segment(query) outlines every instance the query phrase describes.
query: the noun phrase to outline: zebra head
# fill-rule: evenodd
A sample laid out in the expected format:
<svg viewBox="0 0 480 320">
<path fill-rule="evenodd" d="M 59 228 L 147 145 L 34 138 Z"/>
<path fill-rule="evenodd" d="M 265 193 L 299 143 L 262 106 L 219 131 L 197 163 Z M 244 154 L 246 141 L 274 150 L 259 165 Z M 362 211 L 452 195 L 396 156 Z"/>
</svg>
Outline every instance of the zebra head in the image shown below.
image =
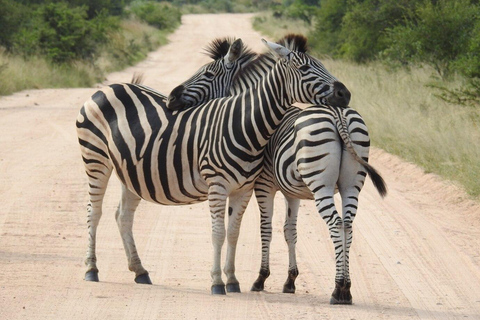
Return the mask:
<svg viewBox="0 0 480 320">
<path fill-rule="evenodd" d="M 255 56 L 257 55 L 244 46 L 241 39 L 234 40 L 231 38 L 224 38 L 220 39 L 216 39 L 205 49 L 208 55 L 214 60 L 200 68 L 193 76 L 172 90 L 167 100 L 167 108 L 174 110 L 194 107 L 204 103 L 212 99 L 226 96 L 231 85 L 232 80 L 235 75 L 242 67 L 250 62 Z"/>
<path fill-rule="evenodd" d="M 323 65 L 318 59 L 306 54 L 306 38 L 297 35 L 297 44 L 295 50 L 291 50 L 280 44 L 269 42 L 263 39 L 262 40 L 277 58 L 279 63 L 285 66 L 285 76 L 288 84 L 293 87 L 287 91 L 291 93 L 291 101 L 296 102 L 309 103 L 317 105 L 325 104 L 338 107 L 347 107 L 350 101 L 351 94 L 344 84 L 337 80 Z"/>
</svg>

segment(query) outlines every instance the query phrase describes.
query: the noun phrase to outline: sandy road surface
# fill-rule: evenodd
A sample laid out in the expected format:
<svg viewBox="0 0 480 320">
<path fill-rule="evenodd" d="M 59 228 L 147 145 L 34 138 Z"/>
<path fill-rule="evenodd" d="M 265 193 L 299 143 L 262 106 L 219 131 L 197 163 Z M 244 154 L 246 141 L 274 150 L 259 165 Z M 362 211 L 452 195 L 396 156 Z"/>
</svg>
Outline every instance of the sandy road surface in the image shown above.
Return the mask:
<svg viewBox="0 0 480 320">
<path fill-rule="evenodd" d="M 138 209 L 134 230 L 140 255 L 154 282 L 152 286 L 136 285 L 129 270 L 113 214 L 120 195 L 117 179 L 112 180 L 105 202 L 104 216 L 99 226 L 97 255 L 101 283 L 83 282 L 84 268 L 83 262 L 87 241 L 86 218 L 86 184 L 73 124 L 80 106 L 96 89 L 79 89 L 26 91 L 0 99 L 0 319 L 255 319 L 480 319 L 480 210 L 477 204 L 470 202 L 455 188 L 379 150 L 373 150 L 370 162 L 383 173 L 389 187 L 389 196 L 382 202 L 369 181 L 362 192 L 359 211 L 355 222 L 351 261 L 353 306 L 329 306 L 328 301 L 334 285 L 334 267 L 333 250 L 326 227 L 310 202 L 302 203 L 299 220 L 298 260 L 300 272 L 295 296 L 281 293 L 287 270 L 287 255 L 282 233 L 284 211 L 282 197 L 277 197 L 274 236 L 271 261 L 272 274 L 266 284 L 266 292 L 253 293 L 248 290 L 256 277 L 260 262 L 259 218 L 256 202 L 252 200 L 243 220 L 237 258 L 237 275 L 244 293 L 211 297 L 209 272 L 212 259 L 210 220 L 206 203 L 193 206 L 165 207 L 143 202 Z M 257 51 L 261 49 L 260 36 L 251 30 L 248 15 L 184 16 L 184 24 L 171 37 L 171 43 L 153 54 L 138 66 L 109 76 L 107 82 L 128 81 L 135 70 L 145 72 L 145 84 L 167 93 L 209 59 L 198 50 L 215 37 L 229 35 L 240 37 Z"/>
</svg>

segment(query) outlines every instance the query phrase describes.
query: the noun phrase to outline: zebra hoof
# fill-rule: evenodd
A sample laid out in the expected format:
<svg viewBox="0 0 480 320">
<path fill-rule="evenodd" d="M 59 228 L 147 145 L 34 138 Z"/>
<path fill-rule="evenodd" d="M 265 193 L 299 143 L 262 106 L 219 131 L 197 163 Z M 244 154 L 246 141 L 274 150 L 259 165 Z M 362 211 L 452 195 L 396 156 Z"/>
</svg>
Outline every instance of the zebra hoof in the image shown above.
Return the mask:
<svg viewBox="0 0 480 320">
<path fill-rule="evenodd" d="M 230 283 L 232 284 L 227 284 L 226 287 L 227 292 L 232 293 L 241 293 L 240 287 L 239 283 Z"/>
<path fill-rule="evenodd" d="M 298 269 L 296 267 L 288 271 L 288 277 L 283 287 L 283 293 L 295 293 L 296 288 L 295 285 L 295 281 L 299 273 Z"/>
<path fill-rule="evenodd" d="M 350 292 L 351 282 L 339 281 L 341 282 L 336 282 L 335 288 L 333 292 L 330 300 L 330 304 L 335 305 L 337 304 L 350 305 L 352 304 L 352 296 Z"/>
<path fill-rule="evenodd" d="M 296 288 L 293 282 L 291 283 L 290 284 L 287 280 L 287 283 L 284 284 L 283 289 L 283 293 L 289 293 L 294 294 L 296 290 Z"/>
<path fill-rule="evenodd" d="M 330 300 L 330 304 L 333 305 L 352 305 L 352 299 L 343 300 L 339 300 L 335 298 L 332 296 Z"/>
<path fill-rule="evenodd" d="M 258 277 L 252 286 L 251 291 L 255 291 L 257 292 L 262 291 L 264 290 L 264 286 L 265 280 L 269 277 L 270 273 L 270 271 L 261 269 Z"/>
<path fill-rule="evenodd" d="M 152 283 L 148 273 L 146 273 L 144 274 L 139 275 L 135 278 L 135 282 L 139 284 L 147 284 L 151 285 Z"/>
<path fill-rule="evenodd" d="M 259 292 L 264 290 L 264 281 L 257 281 L 259 280 L 255 281 L 251 288 L 251 291 Z"/>
<path fill-rule="evenodd" d="M 212 285 L 211 290 L 211 294 L 214 295 L 226 295 L 225 286 L 223 285 Z"/>
<path fill-rule="evenodd" d="M 93 270 L 86 272 L 84 279 L 86 281 L 88 281 L 99 282 L 98 271 L 94 270 Z"/>
</svg>

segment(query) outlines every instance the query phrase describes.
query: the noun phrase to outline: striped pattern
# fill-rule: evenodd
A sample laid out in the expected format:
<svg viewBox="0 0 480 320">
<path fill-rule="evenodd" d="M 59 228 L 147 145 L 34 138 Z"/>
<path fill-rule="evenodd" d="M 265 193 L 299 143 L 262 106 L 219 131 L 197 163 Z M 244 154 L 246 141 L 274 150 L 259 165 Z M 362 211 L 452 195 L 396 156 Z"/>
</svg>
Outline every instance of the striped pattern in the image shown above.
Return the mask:
<svg viewBox="0 0 480 320">
<path fill-rule="evenodd" d="M 281 59 L 263 78 L 257 85 L 239 95 L 213 100 L 199 107 L 173 112 L 166 107 L 165 96 L 151 89 L 137 84 L 115 84 L 98 91 L 84 105 L 77 119 L 77 132 L 88 178 L 90 201 L 88 208 L 89 243 L 86 260 L 87 268 L 86 280 L 98 280 L 95 251 L 96 230 L 102 212 L 101 208 L 103 197 L 111 173 L 114 169 L 122 183 L 122 197 L 116 216 L 131 271 L 135 272 L 137 282 L 151 283 L 147 272 L 142 265 L 135 247 L 132 230 L 134 212 L 141 199 L 168 205 L 184 205 L 209 200 L 212 223 L 212 238 L 214 250 L 214 258 L 212 270 L 212 293 L 225 294 L 225 286 L 221 276 L 220 260 L 222 247 L 226 237 L 225 222 L 225 212 L 229 214 L 227 255 L 224 271 L 227 277 L 227 291 L 238 292 L 240 288 L 234 272 L 235 251 L 241 219 L 253 191 L 254 181 L 261 171 L 263 162 L 263 150 L 289 107 L 296 101 L 306 103 L 321 103 L 334 93 L 334 78 L 304 53 L 287 51 L 280 53 Z M 275 50 L 278 46 L 268 43 Z M 228 197 L 229 209 L 225 210 Z"/>
</svg>

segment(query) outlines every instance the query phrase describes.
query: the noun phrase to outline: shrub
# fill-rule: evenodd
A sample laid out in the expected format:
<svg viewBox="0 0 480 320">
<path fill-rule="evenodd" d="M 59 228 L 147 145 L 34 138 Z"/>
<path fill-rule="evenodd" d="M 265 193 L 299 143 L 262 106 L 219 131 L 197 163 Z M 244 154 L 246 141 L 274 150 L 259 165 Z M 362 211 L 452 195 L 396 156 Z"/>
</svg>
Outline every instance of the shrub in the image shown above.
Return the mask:
<svg viewBox="0 0 480 320">
<path fill-rule="evenodd" d="M 66 3 L 61 2 L 57 3 L 52 3 L 41 6 L 32 14 L 32 19 L 21 29 L 14 36 L 14 50 L 26 57 L 35 54 L 41 54 L 45 56 L 50 60 L 57 63 L 62 63 L 80 59 L 88 60 L 93 58 L 100 48 L 101 44 L 106 41 L 106 34 L 108 29 L 118 26 L 117 19 L 107 15 L 105 11 L 101 12 L 94 19 L 88 20 L 86 7 L 76 7 L 70 8 Z"/>
<path fill-rule="evenodd" d="M 139 1 L 132 4 L 131 11 L 136 16 L 141 20 L 147 23 L 160 29 L 171 30 L 175 29 L 181 22 L 181 13 L 179 9 L 165 2 L 160 3 L 151 1 Z"/>
<path fill-rule="evenodd" d="M 432 66 L 442 78 L 447 78 L 455 68 L 462 69 L 462 64 L 465 73 L 477 74 L 479 67 L 469 70 L 467 66 L 471 63 L 478 62 L 477 52 L 469 51 L 480 46 L 480 35 L 474 34 L 476 23 L 478 27 L 478 16 L 480 12 L 477 5 L 471 4 L 469 0 L 440 0 L 434 4 L 426 0 L 414 10 L 412 19 L 406 24 L 393 27 L 388 32 L 388 48 L 384 52 L 385 57 L 405 63 L 426 63 Z"/>
</svg>

